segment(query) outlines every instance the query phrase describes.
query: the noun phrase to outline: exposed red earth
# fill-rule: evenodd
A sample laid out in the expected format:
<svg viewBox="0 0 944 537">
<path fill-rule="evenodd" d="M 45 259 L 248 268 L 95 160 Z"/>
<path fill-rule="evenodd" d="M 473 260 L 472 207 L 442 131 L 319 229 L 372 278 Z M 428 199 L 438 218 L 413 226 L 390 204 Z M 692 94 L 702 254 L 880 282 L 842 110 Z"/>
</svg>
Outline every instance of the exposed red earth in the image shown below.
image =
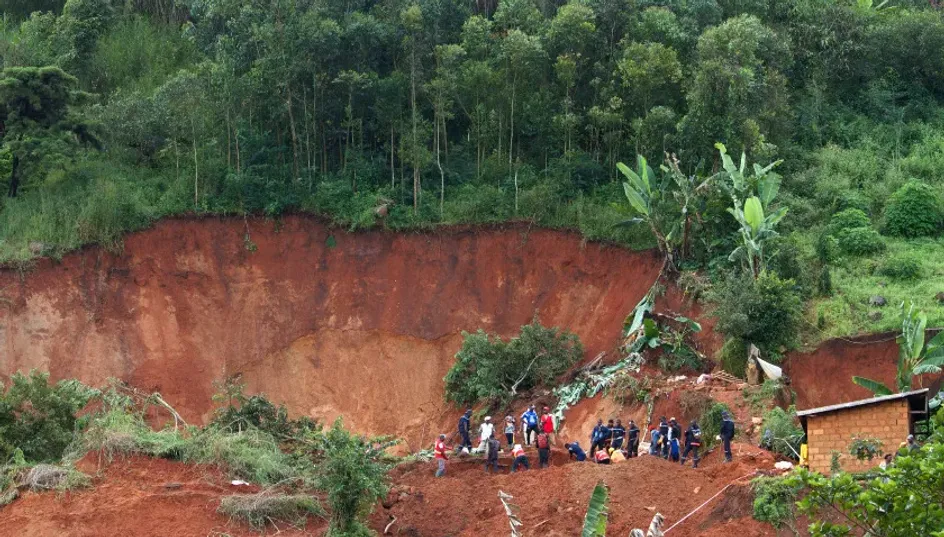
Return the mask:
<svg viewBox="0 0 944 537">
<path fill-rule="evenodd" d="M 435 432 L 453 430 L 458 411 L 444 403 L 442 379 L 461 343 L 461 332 L 482 329 L 510 337 L 538 313 L 543 324 L 568 328 L 581 336 L 588 360 L 606 350 L 614 361 L 624 319 L 656 279 L 661 263 L 656 254 L 585 242 L 579 235 L 519 225 L 403 234 L 381 231 L 349 233 L 308 217 L 294 216 L 279 220 L 171 219 L 128 237 L 120 255 L 89 247 L 57 261 L 41 260 L 31 271 L 0 270 L 0 376 L 37 367 L 57 378 L 77 378 L 95 386 L 114 376 L 147 391 L 157 391 L 189 420 L 203 423 L 212 412 L 213 383 L 240 374 L 249 393 L 264 392 L 274 401 L 285 403 L 292 413 L 327 421 L 343 415 L 346 425 L 360 432 L 401 435 L 409 448 L 429 447 Z M 715 451 L 698 471 L 645 457 L 612 467 L 567 463 L 563 453 L 556 454 L 553 469 L 487 477 L 479 463 L 454 461 L 446 478 L 434 479 L 431 463 L 405 466 L 393 471 L 394 495 L 372 515 L 371 526 L 381 531 L 394 515 L 393 535 L 502 535 L 508 531 L 497 490 L 513 494 L 527 528 L 551 536 L 576 535 L 594 484 L 603 478 L 613 490 L 611 535 L 625 535 L 631 527 L 646 527 L 656 509 L 672 524 L 737 478 L 773 467 L 770 454 L 740 443 L 735 465 L 721 465 Z M 0 535 L 56 536 L 193 535 L 252 535 L 252 531 L 215 513 L 221 497 L 234 492 L 215 470 L 134 457 L 106 467 L 92 489 L 63 495 L 28 493 L 0 511 Z M 812 353 L 790 355 L 785 365 L 801 409 L 868 396 L 851 382 L 852 373 L 891 382 L 898 352 L 894 341 L 878 335 L 877 340 L 831 341 Z M 751 520 L 750 495 L 744 485 L 735 485 L 669 535 L 775 535 L 773 528 Z M 647 408 L 597 396 L 570 409 L 559 439 L 585 441 L 596 418 L 634 417 L 643 429 Z M 709 356 L 721 346 L 711 318 L 670 285 L 656 309 L 698 318 L 705 330 L 697 337 L 700 350 Z M 679 398 L 691 389 L 690 379 L 656 398 L 653 416 L 671 415 L 688 420 Z M 737 403 L 738 388 L 703 388 L 734 408 L 739 427 L 748 428 L 752 412 Z M 319 536 L 325 524 L 315 519 L 305 531 Z M 302 534 L 282 527 L 282 535 Z"/>
</svg>

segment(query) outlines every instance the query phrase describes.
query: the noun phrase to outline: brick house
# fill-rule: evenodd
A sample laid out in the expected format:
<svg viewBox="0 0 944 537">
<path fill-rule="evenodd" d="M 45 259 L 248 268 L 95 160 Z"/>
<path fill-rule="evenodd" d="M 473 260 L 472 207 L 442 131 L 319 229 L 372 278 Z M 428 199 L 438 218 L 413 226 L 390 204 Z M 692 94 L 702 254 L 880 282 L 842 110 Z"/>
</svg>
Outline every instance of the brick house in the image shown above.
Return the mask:
<svg viewBox="0 0 944 537">
<path fill-rule="evenodd" d="M 877 439 L 882 442 L 883 453 L 894 453 L 909 434 L 914 434 L 915 422 L 928 419 L 928 388 L 894 395 L 877 397 L 801 411 L 797 413 L 807 437 L 809 469 L 825 474 L 829 474 L 833 450 L 841 454 L 841 466 L 846 471 L 865 471 L 882 462 L 882 457 L 869 461 L 859 461 L 848 452 L 854 436 Z"/>
</svg>

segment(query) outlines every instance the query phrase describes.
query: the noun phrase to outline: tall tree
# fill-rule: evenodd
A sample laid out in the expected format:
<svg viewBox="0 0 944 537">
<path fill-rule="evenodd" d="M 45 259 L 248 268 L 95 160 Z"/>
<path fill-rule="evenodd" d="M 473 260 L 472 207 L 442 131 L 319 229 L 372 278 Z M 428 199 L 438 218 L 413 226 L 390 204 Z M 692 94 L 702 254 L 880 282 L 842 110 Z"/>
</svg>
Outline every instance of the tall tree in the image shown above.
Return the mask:
<svg viewBox="0 0 944 537">
<path fill-rule="evenodd" d="M 7 191 L 8 197 L 16 197 L 23 185 L 42 174 L 44 168 L 50 166 L 61 166 L 79 143 L 99 147 L 99 141 L 92 131 L 91 126 L 76 113 L 73 107 L 83 95 L 76 91 L 77 80 L 57 67 L 14 67 L 4 69 L 0 74 L 0 139 L 2 143 L 2 150 L 10 155 L 11 165 Z"/>
</svg>

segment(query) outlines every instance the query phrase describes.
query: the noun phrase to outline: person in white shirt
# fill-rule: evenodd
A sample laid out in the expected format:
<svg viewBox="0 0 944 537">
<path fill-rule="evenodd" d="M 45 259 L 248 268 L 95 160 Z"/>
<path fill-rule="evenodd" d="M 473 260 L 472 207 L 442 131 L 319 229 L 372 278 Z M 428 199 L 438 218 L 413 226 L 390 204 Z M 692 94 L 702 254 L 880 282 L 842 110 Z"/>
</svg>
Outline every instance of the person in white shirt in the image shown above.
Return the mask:
<svg viewBox="0 0 944 537">
<path fill-rule="evenodd" d="M 481 452 L 485 451 L 486 444 L 489 439 L 492 435 L 494 431 L 494 426 L 491 421 L 491 416 L 485 416 L 484 421 L 480 427 L 480 443 L 476 451 Z"/>
</svg>

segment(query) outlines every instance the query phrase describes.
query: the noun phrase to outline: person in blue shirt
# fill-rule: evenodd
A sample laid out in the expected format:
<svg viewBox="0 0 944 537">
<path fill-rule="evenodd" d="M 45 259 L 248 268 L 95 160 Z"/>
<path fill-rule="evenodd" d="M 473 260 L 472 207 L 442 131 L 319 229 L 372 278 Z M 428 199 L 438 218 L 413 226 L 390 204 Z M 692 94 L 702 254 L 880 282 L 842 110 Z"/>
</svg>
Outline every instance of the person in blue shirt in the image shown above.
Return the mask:
<svg viewBox="0 0 944 537">
<path fill-rule="evenodd" d="M 461 445 L 457 447 L 457 451 L 464 448 L 471 450 L 472 446 L 470 435 L 470 421 L 472 413 L 472 409 L 467 409 L 465 413 L 460 418 L 458 424 L 458 431 L 461 438 Z"/>
<path fill-rule="evenodd" d="M 576 461 L 581 462 L 586 461 L 587 456 L 584 450 L 580 447 L 578 442 L 575 441 L 564 446 L 568 451 L 570 457 L 576 459 Z"/>
<path fill-rule="evenodd" d="M 624 442 L 626 431 L 622 424 L 621 420 L 617 419 L 614 427 L 611 428 L 610 431 L 612 439 L 611 443 L 611 447 L 616 450 L 620 450 Z"/>
<path fill-rule="evenodd" d="M 522 426 L 525 432 L 524 436 L 525 444 L 530 446 L 533 438 L 535 438 L 537 433 L 538 417 L 534 405 L 530 405 L 528 410 L 522 414 L 521 418 L 522 420 Z"/>
<path fill-rule="evenodd" d="M 591 435 L 591 448 L 590 455 L 592 458 L 597 449 L 606 449 L 606 444 L 610 438 L 610 429 L 604 424 L 602 419 L 598 419 L 598 423 L 594 428 Z"/>
<path fill-rule="evenodd" d="M 660 455 L 661 450 L 660 443 L 661 438 L 661 434 L 658 428 L 653 428 L 651 432 L 650 455 Z"/>
</svg>

